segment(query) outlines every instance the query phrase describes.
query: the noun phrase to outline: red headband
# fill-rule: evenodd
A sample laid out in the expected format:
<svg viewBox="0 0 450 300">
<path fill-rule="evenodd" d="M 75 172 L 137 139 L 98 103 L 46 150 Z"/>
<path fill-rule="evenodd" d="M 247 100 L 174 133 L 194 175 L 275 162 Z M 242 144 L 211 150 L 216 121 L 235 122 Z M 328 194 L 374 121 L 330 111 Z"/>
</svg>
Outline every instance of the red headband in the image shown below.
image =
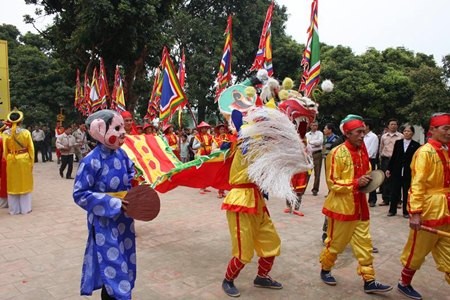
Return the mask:
<svg viewBox="0 0 450 300">
<path fill-rule="evenodd" d="M 126 119 L 127 118 L 132 118 L 132 114 L 131 113 L 127 111 L 125 111 L 121 112 L 121 114 L 122 118 Z"/>
<path fill-rule="evenodd" d="M 449 114 L 445 113 L 447 114 L 443 114 L 431 117 L 430 122 L 430 126 L 437 127 L 446 125 L 450 125 L 450 114 Z"/>
<path fill-rule="evenodd" d="M 354 119 L 343 124 L 343 128 L 342 126 L 344 132 L 347 133 L 355 129 L 360 127 L 364 127 L 365 125 L 365 124 L 362 120 Z"/>
</svg>

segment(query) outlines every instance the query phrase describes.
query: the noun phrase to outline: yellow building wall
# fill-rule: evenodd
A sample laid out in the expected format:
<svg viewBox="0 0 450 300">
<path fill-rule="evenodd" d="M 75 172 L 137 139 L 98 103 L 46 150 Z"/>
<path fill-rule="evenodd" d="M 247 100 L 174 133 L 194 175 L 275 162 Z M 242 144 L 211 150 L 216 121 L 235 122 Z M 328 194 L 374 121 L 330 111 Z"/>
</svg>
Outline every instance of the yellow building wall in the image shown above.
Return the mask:
<svg viewBox="0 0 450 300">
<path fill-rule="evenodd" d="M 10 102 L 9 83 L 9 79 L 8 56 L 8 50 L 7 41 L 3 40 L 0 40 L 0 119 L 6 119 L 8 114 L 10 111 Z"/>
</svg>

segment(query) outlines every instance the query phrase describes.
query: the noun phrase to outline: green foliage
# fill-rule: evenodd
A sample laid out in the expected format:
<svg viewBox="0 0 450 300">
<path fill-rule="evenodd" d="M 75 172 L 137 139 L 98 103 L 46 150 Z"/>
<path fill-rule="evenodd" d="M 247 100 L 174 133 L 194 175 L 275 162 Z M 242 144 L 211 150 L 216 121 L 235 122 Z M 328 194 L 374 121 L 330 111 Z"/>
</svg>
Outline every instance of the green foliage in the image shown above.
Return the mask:
<svg viewBox="0 0 450 300">
<path fill-rule="evenodd" d="M 46 122 L 54 119 L 61 105 L 65 108 L 70 120 L 76 118 L 72 107 L 75 73 L 76 68 L 90 72 L 97 63 L 100 56 L 104 58 L 109 83 L 112 88 L 115 65 L 120 64 L 123 70 L 125 95 L 128 108 L 143 116 L 146 110 L 151 88 L 150 75 L 159 62 L 163 45 L 170 46 L 175 63 L 179 60 L 181 49 L 186 49 L 186 93 L 191 104 L 197 112 L 199 121 L 218 122 L 220 118 L 214 99 L 214 82 L 217 74 L 224 43 L 224 31 L 228 14 L 233 13 L 233 44 L 232 71 L 236 82 L 242 81 L 251 75 L 248 70 L 254 60 L 264 19 L 270 0 L 187 0 L 181 1 L 139 0 L 56 1 L 24 0 L 29 4 L 37 5 L 38 15 L 49 14 L 54 15 L 54 22 L 39 35 L 28 33 L 22 36 L 15 26 L 5 24 L 0 27 L 0 39 L 8 39 L 9 49 L 12 104 L 33 112 L 26 118 L 32 122 Z M 381 51 L 371 48 L 361 55 L 355 55 L 350 47 L 321 44 L 321 79 L 331 79 L 335 86 L 333 93 L 316 93 L 315 98 L 320 104 L 319 120 L 339 122 L 346 114 L 356 113 L 373 119 L 375 127 L 383 126 L 388 117 L 398 117 L 400 121 L 425 124 L 429 115 L 436 111 L 450 111 L 449 81 L 450 77 L 450 54 L 443 58 L 443 68 L 437 66 L 432 55 L 416 53 L 402 47 L 385 49 Z M 301 73 L 300 62 L 304 47 L 285 34 L 286 8 L 276 5 L 272 22 L 273 62 L 275 77 L 281 80 L 287 76 L 294 79 L 297 88 Z M 27 15 L 26 20 L 33 24 L 34 18 Z"/>
</svg>

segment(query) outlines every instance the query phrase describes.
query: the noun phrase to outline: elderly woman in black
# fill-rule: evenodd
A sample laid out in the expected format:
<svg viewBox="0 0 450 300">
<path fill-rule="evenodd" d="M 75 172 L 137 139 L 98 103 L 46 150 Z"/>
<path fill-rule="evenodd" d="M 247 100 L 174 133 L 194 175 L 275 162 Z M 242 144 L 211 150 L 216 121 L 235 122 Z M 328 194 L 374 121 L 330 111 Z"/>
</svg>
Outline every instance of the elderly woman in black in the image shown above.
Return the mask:
<svg viewBox="0 0 450 300">
<path fill-rule="evenodd" d="M 386 177 L 392 177 L 392 192 L 389 212 L 387 216 L 395 216 L 397 212 L 397 206 L 402 200 L 403 204 L 403 217 L 409 218 L 407 207 L 408 190 L 409 190 L 411 182 L 411 172 L 410 165 L 414 154 L 421 144 L 411 139 L 415 132 L 414 127 L 408 124 L 405 124 L 402 132 L 405 138 L 396 141 L 394 147 L 393 154 L 390 160 L 386 173 Z"/>
</svg>

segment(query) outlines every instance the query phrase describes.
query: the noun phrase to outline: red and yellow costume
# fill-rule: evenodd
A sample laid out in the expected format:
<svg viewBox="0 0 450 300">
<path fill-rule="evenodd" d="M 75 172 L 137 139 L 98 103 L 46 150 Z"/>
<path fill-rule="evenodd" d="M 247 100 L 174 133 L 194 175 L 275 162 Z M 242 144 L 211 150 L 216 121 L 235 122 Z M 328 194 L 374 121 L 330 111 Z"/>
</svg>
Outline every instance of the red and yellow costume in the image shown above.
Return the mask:
<svg viewBox="0 0 450 300">
<path fill-rule="evenodd" d="M 444 147 L 439 141 L 430 138 L 428 142 L 417 150 L 411 163 L 412 177 L 411 185 L 408 202 L 408 209 L 410 214 L 420 214 L 421 224 L 438 229 L 443 231 L 450 232 L 450 214 L 449 210 L 450 202 L 450 160 L 448 146 Z M 450 241 L 447 237 L 443 237 L 421 230 L 417 231 L 411 228 L 408 239 L 401 256 L 401 261 L 404 267 L 402 274 L 402 282 L 406 285 L 410 284 L 415 271 L 419 269 L 428 254 L 432 252 L 438 270 L 444 272 L 446 281 L 450 284 Z"/>
<path fill-rule="evenodd" d="M 178 139 L 177 135 L 172 132 L 173 133 L 165 133 L 164 135 L 168 143 L 168 144 L 177 158 L 180 159 L 180 153 L 179 148 Z"/>
<path fill-rule="evenodd" d="M 195 139 L 199 141 L 200 143 L 204 143 L 205 144 L 204 146 L 200 146 L 197 150 L 197 155 L 201 156 L 202 155 L 208 155 L 211 153 L 212 147 L 213 138 L 210 134 L 206 133 L 207 134 L 202 134 L 198 133 L 200 134 L 195 135 Z"/>
<path fill-rule="evenodd" d="M 260 258 L 259 263 L 258 274 L 263 277 L 267 276 L 272 266 L 275 257 L 280 255 L 281 242 L 270 217 L 263 197 L 257 185 L 251 182 L 247 173 L 248 164 L 244 159 L 241 149 L 237 148 L 231 165 L 229 181 L 231 186 L 231 190 L 223 201 L 222 209 L 227 211 L 227 217 L 232 244 L 232 253 L 233 257 L 228 266 L 225 278 L 230 281 L 234 280 L 245 265 L 251 261 L 255 251 Z"/>
<path fill-rule="evenodd" d="M 359 191 L 358 179 L 369 172 L 371 168 L 367 152 L 363 143 L 358 149 L 348 141 L 333 149 L 327 156 L 326 169 L 326 176 L 329 193 L 325 201 L 322 212 L 328 217 L 328 223 L 327 238 L 325 241 L 325 246 L 320 256 L 320 261 L 322 265 L 322 270 L 329 272 L 334 265 L 338 254 L 343 252 L 348 243 L 352 245 L 353 252 L 359 263 L 357 270 L 358 274 L 362 276 L 365 281 L 370 281 L 375 279 L 375 273 L 372 264 L 373 260 L 372 251 L 373 248 L 369 231 L 369 213 L 368 204 L 365 193 Z M 365 126 L 361 120 L 360 123 L 355 123 L 344 132 L 348 132 L 360 126 Z"/>
</svg>

